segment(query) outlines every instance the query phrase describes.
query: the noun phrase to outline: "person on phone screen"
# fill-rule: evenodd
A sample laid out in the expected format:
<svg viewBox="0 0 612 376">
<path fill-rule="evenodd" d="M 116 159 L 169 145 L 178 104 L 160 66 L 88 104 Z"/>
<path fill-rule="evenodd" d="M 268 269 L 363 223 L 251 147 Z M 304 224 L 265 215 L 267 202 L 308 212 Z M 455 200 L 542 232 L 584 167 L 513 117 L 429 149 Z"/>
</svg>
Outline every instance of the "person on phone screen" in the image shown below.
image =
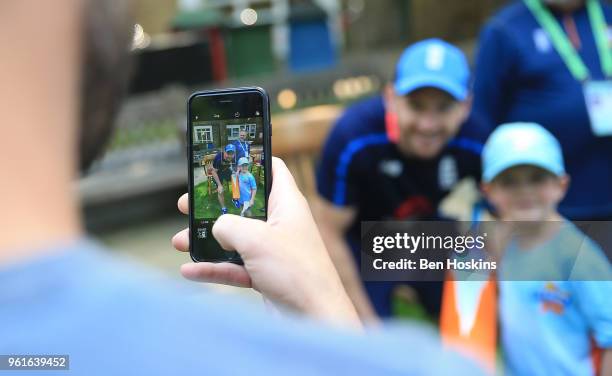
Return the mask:
<svg viewBox="0 0 612 376">
<path fill-rule="evenodd" d="M 224 149 L 224 151 L 219 151 L 213 160 L 210 170 L 217 188 L 219 203 L 221 207 L 221 213 L 225 215 L 228 211 L 225 204 L 224 189 L 224 182 L 231 182 L 233 170 L 236 166 L 236 150 L 234 144 L 228 144 Z"/>
<path fill-rule="evenodd" d="M 238 162 L 238 177 L 240 193 L 239 206 L 241 209 L 240 215 L 250 217 L 252 214 L 251 210 L 253 207 L 257 190 L 256 182 L 254 176 L 249 171 L 249 160 L 245 157 L 241 157 Z"/>
<path fill-rule="evenodd" d="M 239 131 L 239 139 L 235 140 L 233 144 L 236 150 L 236 154 L 237 160 L 244 157 L 250 160 L 250 144 L 247 138 L 247 132 L 244 128 Z"/>
</svg>

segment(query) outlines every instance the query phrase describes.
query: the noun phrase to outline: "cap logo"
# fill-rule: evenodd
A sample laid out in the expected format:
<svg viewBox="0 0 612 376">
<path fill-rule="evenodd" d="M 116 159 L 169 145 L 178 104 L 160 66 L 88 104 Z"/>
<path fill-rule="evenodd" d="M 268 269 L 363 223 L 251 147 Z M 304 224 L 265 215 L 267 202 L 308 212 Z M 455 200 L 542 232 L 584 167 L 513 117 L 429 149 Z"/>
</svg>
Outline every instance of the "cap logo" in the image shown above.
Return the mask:
<svg viewBox="0 0 612 376">
<path fill-rule="evenodd" d="M 516 138 L 518 139 L 513 140 L 513 143 L 515 151 L 524 151 L 529 149 L 533 144 L 532 139 L 527 136 L 529 135 L 525 135 L 528 137 L 520 138 Z"/>
<path fill-rule="evenodd" d="M 445 51 L 443 47 L 439 45 L 431 45 L 427 47 L 425 61 L 425 66 L 430 70 L 439 70 L 443 67 Z"/>
</svg>

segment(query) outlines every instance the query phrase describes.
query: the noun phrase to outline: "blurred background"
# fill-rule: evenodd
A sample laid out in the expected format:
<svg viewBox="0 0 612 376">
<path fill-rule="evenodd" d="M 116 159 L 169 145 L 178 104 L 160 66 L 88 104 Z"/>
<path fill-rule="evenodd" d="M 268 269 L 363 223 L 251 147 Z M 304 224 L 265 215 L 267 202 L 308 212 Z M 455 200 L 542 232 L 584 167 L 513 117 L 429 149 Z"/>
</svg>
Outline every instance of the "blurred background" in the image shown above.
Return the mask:
<svg viewBox="0 0 612 376">
<path fill-rule="evenodd" d="M 256 85 L 266 89 L 271 97 L 273 132 L 273 154 L 285 160 L 307 198 L 312 198 L 315 193 L 314 169 L 320 149 L 330 127 L 343 108 L 352 102 L 379 93 L 386 80 L 391 78 L 395 61 L 403 49 L 412 42 L 429 37 L 438 37 L 457 44 L 471 57 L 480 27 L 495 10 L 505 4 L 504 0 L 134 0 L 135 19 L 133 49 L 135 64 L 129 97 L 120 114 L 114 138 L 107 152 L 79 182 L 88 229 L 97 238 L 110 247 L 177 276 L 179 265 L 189 261 L 189 256 L 173 250 L 170 240 L 174 233 L 187 226 L 188 220 L 176 211 L 176 199 L 187 190 L 187 162 L 185 158 L 186 100 L 190 93 L 199 89 Z M 464 190 L 456 201 L 469 200 L 470 193 Z"/>
</svg>

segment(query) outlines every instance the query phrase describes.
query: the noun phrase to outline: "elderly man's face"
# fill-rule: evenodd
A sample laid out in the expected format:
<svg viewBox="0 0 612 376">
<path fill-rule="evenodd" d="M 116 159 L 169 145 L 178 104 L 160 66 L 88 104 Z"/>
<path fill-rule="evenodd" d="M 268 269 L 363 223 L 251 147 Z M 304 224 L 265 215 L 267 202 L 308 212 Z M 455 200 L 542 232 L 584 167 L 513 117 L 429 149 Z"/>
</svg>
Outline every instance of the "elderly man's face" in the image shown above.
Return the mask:
<svg viewBox="0 0 612 376">
<path fill-rule="evenodd" d="M 245 141 L 246 139 L 246 131 L 242 130 L 239 133 L 239 138 L 241 141 Z"/>
</svg>

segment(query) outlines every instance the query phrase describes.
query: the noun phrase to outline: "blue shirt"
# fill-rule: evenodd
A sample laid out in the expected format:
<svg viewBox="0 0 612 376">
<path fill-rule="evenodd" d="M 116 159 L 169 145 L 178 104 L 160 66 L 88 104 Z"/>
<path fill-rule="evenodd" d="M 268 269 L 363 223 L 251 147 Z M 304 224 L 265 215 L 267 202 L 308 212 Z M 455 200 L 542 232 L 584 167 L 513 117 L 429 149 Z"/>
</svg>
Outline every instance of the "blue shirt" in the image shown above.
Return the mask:
<svg viewBox="0 0 612 376">
<path fill-rule="evenodd" d="M 248 142 L 244 141 L 244 142 L 239 139 L 234 141 L 234 145 L 236 149 L 236 159 L 238 160 L 243 157 L 249 158 L 250 156 L 250 145 Z"/>
<path fill-rule="evenodd" d="M 250 172 L 242 173 L 242 172 L 238 174 L 239 179 L 240 197 L 239 201 L 241 205 L 245 202 L 249 202 L 251 200 L 251 196 L 252 190 L 257 188 L 255 179 Z"/>
<path fill-rule="evenodd" d="M 550 241 L 533 249 L 521 251 L 512 246 L 504 256 L 499 275 L 500 298 L 499 302 L 501 334 L 506 366 L 510 375 L 566 375 L 579 376 L 594 375 L 592 339 L 599 348 L 612 348 L 612 283 L 610 263 L 599 247 L 568 221 Z M 553 277 L 548 281 L 544 278 L 535 277 Z M 534 280 L 522 280 L 529 276 Z"/>
<path fill-rule="evenodd" d="M 568 193 L 559 208 L 561 213 L 571 219 L 600 219 L 612 217 L 612 175 L 609 170 L 612 165 L 612 137 L 596 137 L 591 130 L 581 83 L 575 80 L 553 46 L 550 40 L 528 9 L 520 0 L 503 9 L 488 22 L 481 33 L 476 62 L 474 92 L 474 109 L 491 128 L 505 122 L 533 121 L 547 128 L 561 142 L 567 170 L 572 179 Z M 602 80 L 604 76 L 585 7 L 571 14 L 581 42 L 577 51 L 588 68 L 593 79 Z M 609 23 L 612 18 L 612 7 L 602 2 L 603 11 Z M 565 28 L 562 14 L 553 13 L 561 25 Z"/>
<path fill-rule="evenodd" d="M 183 284 L 112 256 L 110 251 L 88 241 L 59 246 L 38 258 L 11 265 L 0 265 L 0 354 L 68 354 L 70 358 L 70 371 L 54 371 L 53 375 L 77 376 L 138 375 L 307 375 L 370 374 L 423 375 L 438 374 L 473 375 L 481 373 L 458 356 L 442 350 L 434 334 L 422 328 L 410 327 L 399 328 L 391 333 L 384 330 L 375 331 L 367 336 L 332 328 L 294 317 L 280 317 L 255 306 L 204 290 L 202 286 Z M 40 374 L 21 370 L 20 375 Z"/>
</svg>

